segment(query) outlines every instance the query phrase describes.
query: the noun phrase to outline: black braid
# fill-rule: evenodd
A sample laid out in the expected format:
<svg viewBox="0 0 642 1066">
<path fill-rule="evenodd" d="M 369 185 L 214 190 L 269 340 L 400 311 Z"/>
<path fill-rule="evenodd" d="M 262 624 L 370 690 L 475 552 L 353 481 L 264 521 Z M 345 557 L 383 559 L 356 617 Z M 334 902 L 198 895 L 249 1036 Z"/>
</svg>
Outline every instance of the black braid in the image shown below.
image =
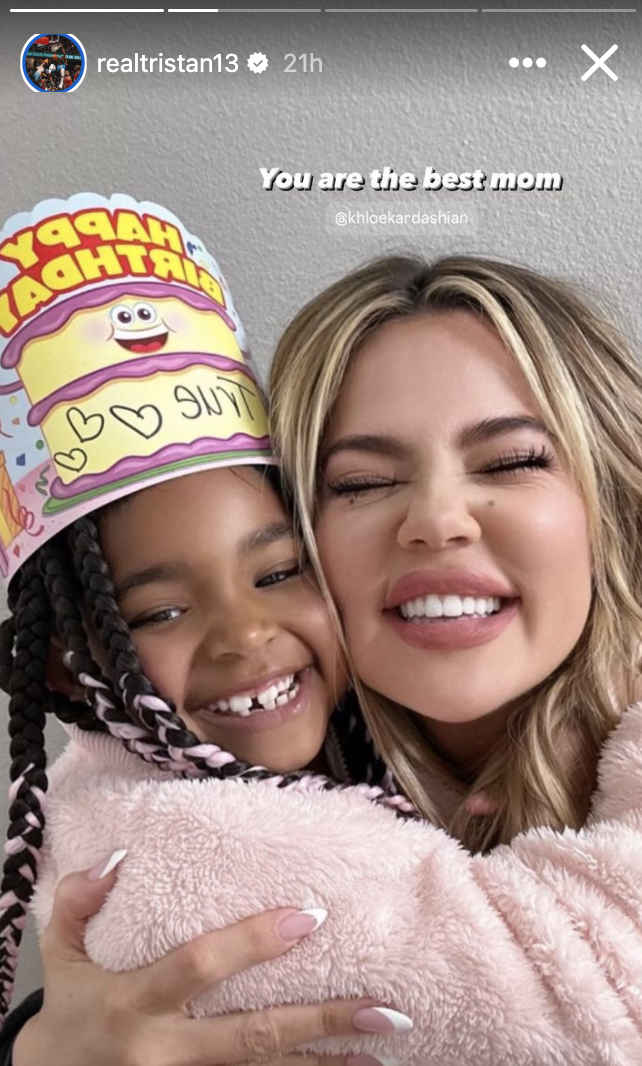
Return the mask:
<svg viewBox="0 0 642 1066">
<path fill-rule="evenodd" d="M 351 690 L 341 702 L 333 715 L 332 724 L 335 731 L 350 780 L 357 782 L 364 781 L 382 786 L 389 780 L 389 771 L 383 759 L 376 748 L 368 730 L 355 691 Z"/>
<path fill-rule="evenodd" d="M 121 694 L 124 706 L 134 710 L 133 699 L 138 694 L 153 692 L 152 686 L 144 680 L 139 658 L 115 598 L 115 591 L 100 544 L 97 525 L 90 516 L 76 522 L 70 529 L 69 538 L 74 570 L 78 577 L 92 621 L 101 640 L 101 644 L 107 654 L 114 688 L 118 689 L 121 678 L 127 678 Z M 140 680 L 132 682 L 132 675 L 139 675 Z M 142 717 L 140 725 L 147 725 Z"/>
<path fill-rule="evenodd" d="M 66 653 L 72 653 L 76 671 L 72 673 L 78 686 L 82 687 L 76 674 L 81 672 L 92 676 L 101 682 L 105 681 L 99 666 L 95 661 L 90 650 L 80 608 L 82 593 L 78 583 L 73 577 L 69 554 L 63 534 L 42 546 L 39 554 L 41 569 L 49 598 L 55 617 L 57 634 L 61 641 Z M 60 697 L 55 705 L 55 713 L 61 721 L 76 725 L 87 731 L 107 731 L 104 722 L 98 718 L 89 699 L 84 703 Z"/>
<path fill-rule="evenodd" d="M 4 691 L 8 691 L 11 677 L 13 670 L 13 652 L 16 634 L 15 620 L 13 614 L 0 624 L 0 686 Z"/>
<path fill-rule="evenodd" d="M 2 682 L 8 681 L 10 723 L 11 787 L 8 839 L 1 887 L 2 907 L 0 914 L 0 1013 L 4 1018 L 10 1002 L 19 947 L 26 919 L 27 906 L 32 895 L 43 838 L 45 820 L 43 806 L 47 786 L 45 740 L 45 716 L 48 703 L 47 668 L 52 627 L 52 614 L 36 556 L 25 562 L 18 579 L 18 586 L 13 597 L 14 626 L 3 626 L 0 635 L 2 650 Z"/>
<path fill-rule="evenodd" d="M 143 738 L 143 745 L 134 743 L 124 734 L 131 729 L 132 719 L 127 713 L 122 699 L 92 656 L 80 607 L 85 594 L 77 570 L 75 571 L 67 539 L 72 540 L 71 534 L 66 534 L 64 539 L 56 538 L 44 547 L 43 567 L 45 582 L 55 613 L 58 630 L 66 650 L 65 660 L 77 685 L 85 689 L 86 704 L 67 703 L 67 715 L 62 709 L 56 712 L 63 721 L 71 722 L 86 730 L 98 730 L 112 733 L 130 750 L 154 762 L 153 755 L 158 746 L 153 736 L 149 735 Z"/>
</svg>

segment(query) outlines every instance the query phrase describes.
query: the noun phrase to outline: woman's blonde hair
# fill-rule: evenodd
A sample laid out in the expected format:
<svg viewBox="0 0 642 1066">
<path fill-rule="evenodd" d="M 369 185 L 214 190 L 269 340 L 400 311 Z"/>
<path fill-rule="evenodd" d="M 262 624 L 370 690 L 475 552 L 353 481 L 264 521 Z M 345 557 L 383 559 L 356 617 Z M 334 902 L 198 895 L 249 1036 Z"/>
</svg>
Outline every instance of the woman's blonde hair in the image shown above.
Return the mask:
<svg viewBox="0 0 642 1066">
<path fill-rule="evenodd" d="M 464 256 L 443 258 L 431 265 L 408 257 L 384 257 L 343 278 L 310 302 L 289 324 L 278 346 L 271 373 L 272 430 L 283 465 L 284 479 L 295 500 L 300 530 L 327 596 L 314 536 L 319 453 L 326 427 L 350 362 L 374 331 L 390 320 L 421 314 L 466 309 L 489 320 L 512 353 L 585 501 L 592 551 L 593 595 L 589 617 L 579 643 L 555 672 L 519 700 L 507 732 L 475 779 L 466 781 L 469 798 L 482 794 L 493 802 L 492 814 L 471 814 L 473 803 L 462 805 L 448 828 L 471 850 L 483 850 L 535 825 L 579 827 L 585 821 L 600 748 L 624 706 L 634 698 L 642 637 L 642 369 L 615 329 L 565 284 L 512 265 Z M 425 816 L 443 825 L 424 785 L 432 774 L 454 773 L 418 726 L 419 717 L 355 681 L 363 711 L 376 744 L 402 788 Z M 569 752 L 588 773 L 583 788 L 569 766 Z"/>
</svg>

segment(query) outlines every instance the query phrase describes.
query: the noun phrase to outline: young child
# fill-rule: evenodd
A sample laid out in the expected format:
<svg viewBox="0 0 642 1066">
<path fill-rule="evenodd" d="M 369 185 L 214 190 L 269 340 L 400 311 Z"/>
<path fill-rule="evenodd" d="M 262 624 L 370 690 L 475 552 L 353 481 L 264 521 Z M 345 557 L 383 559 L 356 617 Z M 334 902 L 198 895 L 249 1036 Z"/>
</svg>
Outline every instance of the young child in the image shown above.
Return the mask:
<svg viewBox="0 0 642 1066">
<path fill-rule="evenodd" d="M 291 775 L 292 760 L 314 762 L 331 705 L 341 688 L 331 647 L 307 619 L 318 600 L 295 570 L 296 547 L 261 558 L 280 542 L 284 515 L 255 470 L 209 470 L 142 486 L 150 465 L 141 442 L 138 457 L 114 452 L 122 443 L 116 423 L 135 430 L 157 461 L 189 461 L 206 450 L 199 433 L 224 395 L 199 378 L 205 363 L 223 375 L 234 351 L 215 311 L 198 348 L 194 323 L 179 352 L 173 332 L 203 306 L 161 279 L 132 282 L 133 295 L 116 297 L 112 277 L 96 291 L 54 303 L 2 358 L 3 367 L 17 367 L 26 389 L 39 382 L 31 417 L 52 445 L 48 474 L 41 463 L 32 485 L 50 489 L 48 500 L 75 500 L 86 512 L 19 567 L 11 591 L 14 615 L 3 631 L 3 681 L 11 690 L 13 777 L 10 843 L 3 893 L 7 975 L 42 844 L 42 724 L 50 687 L 85 696 L 87 705 L 56 699 L 56 713 L 81 725 L 51 776 L 46 841 L 35 906 L 40 929 L 50 916 L 54 885 L 65 872 L 91 866 L 109 850 L 127 849 L 114 890 L 86 933 L 87 952 L 105 968 L 118 971 L 144 965 L 203 932 L 290 901 L 329 918 L 312 941 L 298 943 L 294 953 L 228 978 L 189 1005 L 194 1017 L 369 994 L 391 1005 L 378 1034 L 336 1038 L 305 1050 L 398 1057 L 408 1066 L 514 1066 L 603 1066 L 625 1066 L 642 1061 L 639 1024 L 639 937 L 635 927 L 642 870 L 640 708 L 632 708 L 604 747 L 601 784 L 585 828 L 577 833 L 534 830 L 488 856 L 471 857 L 445 832 L 369 802 L 381 789 L 325 790 L 327 778 Z M 111 227 L 121 227 L 120 246 L 136 232 L 133 218 L 55 207 L 55 227 L 69 245 L 92 233 L 92 259 L 106 261 Z M 173 238 L 156 211 L 138 211 L 138 239 L 147 238 L 145 256 L 128 251 L 127 262 L 177 270 L 180 262 L 154 253 L 154 242 Z M 58 352 L 83 351 L 80 376 L 54 365 L 43 389 L 40 345 L 53 326 Z M 104 501 L 96 520 L 86 516 L 97 500 L 78 499 L 127 477 L 140 479 L 125 499 Z M 17 569 L 9 554 L 46 523 L 49 510 L 18 511 L 24 522 L 7 545 L 7 568 Z M 23 218 L 7 250 L 22 254 L 54 236 L 50 227 L 33 234 Z M 254 462 L 261 431 L 254 401 L 243 392 L 254 418 L 234 442 Z M 51 633 L 56 634 L 71 683 L 48 657 Z M 265 754 L 272 772 L 244 767 L 226 749 L 253 759 Z M 602 870 L 616 867 L 619 876 L 603 901 Z M 274 746 L 269 748 L 263 715 L 275 715 Z M 225 377 L 237 419 L 248 412 Z M 627 838 L 627 849 L 609 847 L 614 826 Z M 192 416 L 191 441 L 174 439 Z M 298 733 L 297 714 L 310 714 L 305 735 Z M 107 390 L 100 404 L 88 399 L 91 389 Z M 53 395 L 65 414 L 54 424 Z M 73 261 L 79 269 L 90 261 L 77 252 Z M 181 367 L 180 383 L 164 381 Z M 199 384 L 191 374 L 197 351 Z M 168 426 L 169 411 L 183 417 Z M 127 389 L 113 393 L 127 374 Z M 102 439 L 106 455 L 91 446 Z"/>
<path fill-rule="evenodd" d="M 16 429 L 3 457 L 2 566 L 9 585 L 10 618 L 0 627 L 1 683 L 9 693 L 12 769 L 10 841 L 2 890 L 2 978 L 6 1010 L 26 906 L 37 880 L 43 842 L 45 775 L 44 722 L 48 711 L 65 723 L 72 739 L 51 775 L 50 818 L 38 906 L 49 907 L 48 887 L 54 887 L 65 866 L 65 839 L 82 849 L 82 814 L 70 839 L 58 833 L 60 810 L 71 797 L 76 820 L 85 800 L 125 786 L 128 804 L 137 780 L 166 784 L 169 776 L 264 781 L 282 789 L 331 789 L 328 771 L 342 775 L 341 755 L 327 725 L 347 686 L 342 657 L 324 602 L 302 563 L 287 513 L 280 499 L 263 404 L 231 299 L 214 261 L 166 210 L 119 197 L 107 201 L 80 195 L 65 205 L 47 204 L 9 223 L 0 243 L 0 257 L 12 264 L 3 325 L 9 334 L 0 362 L 15 377 L 0 388 Z M 62 247 L 52 269 L 66 273 L 73 295 L 44 298 L 38 316 L 19 301 L 20 268 L 41 253 L 40 297 L 51 272 L 50 244 Z M 120 254 L 124 277 L 119 283 L 79 286 L 78 275 L 98 261 L 114 263 Z M 383 788 L 364 786 L 365 795 L 388 802 Z M 65 247 L 76 246 L 73 274 Z M 184 285 L 166 282 L 179 272 Z M 27 453 L 33 466 L 21 476 Z M 409 810 L 400 796 L 392 805 Z"/>
</svg>

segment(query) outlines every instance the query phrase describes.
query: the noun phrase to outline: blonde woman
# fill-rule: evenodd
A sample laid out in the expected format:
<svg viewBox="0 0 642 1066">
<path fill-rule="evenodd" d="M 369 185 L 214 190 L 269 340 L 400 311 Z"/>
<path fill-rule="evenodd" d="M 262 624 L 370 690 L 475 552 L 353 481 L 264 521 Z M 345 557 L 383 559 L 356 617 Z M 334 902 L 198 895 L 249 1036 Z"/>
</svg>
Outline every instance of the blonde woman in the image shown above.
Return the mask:
<svg viewBox="0 0 642 1066">
<path fill-rule="evenodd" d="M 450 857 L 452 893 L 466 868 L 486 891 L 488 907 L 506 922 L 503 935 L 521 950 L 520 967 L 534 972 L 557 1004 L 561 1029 L 585 1034 L 607 1001 L 637 1035 L 624 1058 L 611 1057 L 596 1035 L 593 1057 L 572 1062 L 642 1062 L 642 719 L 632 704 L 639 695 L 642 600 L 642 370 L 616 331 L 564 284 L 507 264 L 462 257 L 426 263 L 397 257 L 381 259 L 334 284 L 296 315 L 279 344 L 271 375 L 272 427 L 309 551 L 337 606 L 367 723 L 397 781 L 427 819 L 449 830 L 473 853 L 497 849 L 483 858 Z M 497 969 L 502 935 L 487 955 L 486 974 Z M 482 962 L 474 980 L 485 980 Z"/>
</svg>

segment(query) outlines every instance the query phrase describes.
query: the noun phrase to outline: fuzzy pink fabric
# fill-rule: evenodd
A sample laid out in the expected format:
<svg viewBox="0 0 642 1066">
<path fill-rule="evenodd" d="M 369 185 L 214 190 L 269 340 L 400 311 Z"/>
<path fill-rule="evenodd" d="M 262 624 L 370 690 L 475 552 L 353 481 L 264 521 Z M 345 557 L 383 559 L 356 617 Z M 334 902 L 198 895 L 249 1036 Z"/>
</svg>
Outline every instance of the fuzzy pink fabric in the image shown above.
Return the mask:
<svg viewBox="0 0 642 1066">
<path fill-rule="evenodd" d="M 74 731 L 70 744 L 51 772 L 46 848 L 34 908 L 40 930 L 49 918 L 56 881 L 65 873 L 95 864 L 116 848 L 128 848 L 115 887 L 100 913 L 88 925 L 86 944 L 92 959 L 111 970 L 124 970 L 145 964 L 205 931 L 273 906 L 326 907 L 330 916 L 323 927 L 284 956 L 225 981 L 192 1004 L 194 1016 L 345 996 L 371 995 L 413 1017 L 414 1031 L 390 1038 L 358 1036 L 322 1042 L 326 1053 L 360 1052 L 396 1057 L 406 1066 L 642 1066 L 642 704 L 629 709 L 606 744 L 600 768 L 600 783 L 588 824 L 579 832 L 530 831 L 486 857 L 471 857 L 444 832 L 426 824 L 401 822 L 391 813 L 350 792 L 303 794 L 279 791 L 262 783 L 171 780 L 125 751 L 112 738 Z"/>
</svg>

